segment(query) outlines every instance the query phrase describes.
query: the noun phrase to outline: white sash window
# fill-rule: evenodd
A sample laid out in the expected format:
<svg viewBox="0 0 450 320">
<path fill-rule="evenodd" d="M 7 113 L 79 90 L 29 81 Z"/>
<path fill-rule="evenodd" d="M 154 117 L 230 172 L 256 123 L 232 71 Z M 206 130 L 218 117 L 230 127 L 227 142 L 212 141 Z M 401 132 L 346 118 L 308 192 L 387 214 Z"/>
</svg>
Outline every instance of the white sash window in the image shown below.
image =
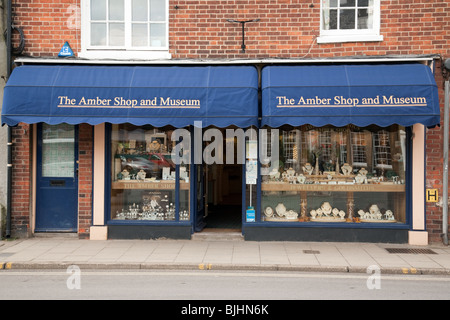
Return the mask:
<svg viewBox="0 0 450 320">
<path fill-rule="evenodd" d="M 170 58 L 168 51 L 168 0 L 83 0 L 82 11 L 82 35 L 83 45 L 82 56 L 89 58 L 126 58 L 130 59 L 137 58 Z"/>
<path fill-rule="evenodd" d="M 382 41 L 383 37 L 380 33 L 380 0 L 322 0 L 321 5 L 321 31 L 318 43 L 337 42 L 378 41 Z"/>
</svg>

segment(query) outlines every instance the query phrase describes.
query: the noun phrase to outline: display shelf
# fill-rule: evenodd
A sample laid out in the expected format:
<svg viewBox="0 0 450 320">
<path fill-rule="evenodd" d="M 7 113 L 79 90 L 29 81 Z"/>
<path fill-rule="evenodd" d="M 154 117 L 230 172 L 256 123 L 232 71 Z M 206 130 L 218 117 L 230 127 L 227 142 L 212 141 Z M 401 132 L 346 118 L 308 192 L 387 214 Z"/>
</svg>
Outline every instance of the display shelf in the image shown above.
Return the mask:
<svg viewBox="0 0 450 320">
<path fill-rule="evenodd" d="M 112 189 L 119 189 L 138 190 L 136 189 L 151 190 L 155 189 L 162 190 L 175 190 L 175 180 L 169 180 L 167 181 L 163 180 L 158 182 L 156 181 L 152 181 L 130 180 L 121 180 L 112 182 Z M 180 190 L 189 190 L 189 182 L 180 182 Z"/>
<path fill-rule="evenodd" d="M 303 184 L 292 184 L 281 182 L 266 182 L 261 184 L 261 190 L 264 191 L 323 191 L 346 192 L 405 192 L 405 184 L 396 184 L 388 182 L 376 184 L 331 184 L 327 183 Z"/>
<path fill-rule="evenodd" d="M 405 185 L 391 182 L 383 182 L 364 184 L 349 183 L 341 184 L 330 184 L 322 182 L 317 182 L 313 184 L 296 184 L 277 181 L 269 181 L 261 184 L 261 190 L 267 199 L 272 199 L 265 202 L 262 209 L 262 217 L 263 221 L 272 222 L 328 222 L 359 223 L 363 222 L 378 223 L 397 223 L 404 220 L 405 212 Z M 368 194 L 375 193 L 370 198 L 375 197 L 375 194 L 385 197 L 383 194 L 391 194 L 395 199 L 391 205 L 390 209 L 396 214 L 396 219 L 392 219 L 388 220 L 383 218 L 376 219 L 375 218 L 365 219 L 357 212 L 364 208 L 364 213 L 369 210 L 365 206 L 377 204 L 376 199 L 372 204 L 369 200 L 366 205 L 356 204 L 356 195 L 360 194 L 359 198 L 361 202 L 361 194 Z M 343 197 L 339 206 L 338 204 L 339 211 L 343 213 L 341 216 L 336 213 L 317 217 L 313 217 L 311 212 L 318 209 L 309 205 L 310 201 L 319 205 L 330 201 L 331 206 L 336 199 L 332 195 L 334 194 Z M 277 213 L 275 206 L 285 202 L 287 209 L 291 209 L 298 214 L 298 219 L 288 219 Z M 273 215 L 268 216 L 265 212 L 265 209 L 272 206 Z M 383 209 L 383 217 L 387 209 Z"/>
</svg>

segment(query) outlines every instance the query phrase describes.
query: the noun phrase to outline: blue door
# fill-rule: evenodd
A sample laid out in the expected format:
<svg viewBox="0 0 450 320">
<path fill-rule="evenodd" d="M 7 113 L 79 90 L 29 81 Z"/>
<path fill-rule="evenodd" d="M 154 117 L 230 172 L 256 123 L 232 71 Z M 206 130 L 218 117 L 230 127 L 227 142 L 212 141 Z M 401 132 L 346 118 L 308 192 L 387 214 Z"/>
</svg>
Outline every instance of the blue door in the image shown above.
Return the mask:
<svg viewBox="0 0 450 320">
<path fill-rule="evenodd" d="M 78 176 L 77 157 L 78 151 L 77 138 L 77 127 L 66 124 L 55 125 L 39 124 L 37 139 L 38 143 L 37 150 L 36 213 L 36 221 L 35 232 L 77 232 L 78 195 Z"/>
</svg>

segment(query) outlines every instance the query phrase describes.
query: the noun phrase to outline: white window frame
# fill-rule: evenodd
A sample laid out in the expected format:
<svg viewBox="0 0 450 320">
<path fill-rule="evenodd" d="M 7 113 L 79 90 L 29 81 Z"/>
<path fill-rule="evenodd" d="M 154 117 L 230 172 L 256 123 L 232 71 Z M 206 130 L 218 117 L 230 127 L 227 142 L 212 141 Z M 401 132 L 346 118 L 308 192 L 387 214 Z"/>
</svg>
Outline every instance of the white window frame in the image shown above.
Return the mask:
<svg viewBox="0 0 450 320">
<path fill-rule="evenodd" d="M 317 39 L 317 43 L 328 43 L 351 42 L 364 42 L 383 41 L 383 35 L 380 34 L 380 10 L 381 12 L 380 5 L 381 7 L 380 0 L 374 0 L 373 7 L 373 29 L 356 29 L 342 30 L 344 29 L 336 30 L 327 30 L 323 29 L 323 13 L 324 1 L 322 0 L 320 8 L 320 35 Z"/>
<path fill-rule="evenodd" d="M 78 55 L 82 58 L 93 59 L 111 59 L 142 60 L 171 59 L 171 55 L 169 52 L 169 0 L 166 0 L 166 46 L 160 47 L 131 47 L 131 37 L 127 37 L 127 35 L 131 35 L 131 9 L 130 0 L 125 0 L 125 45 L 120 47 L 106 46 L 92 46 L 90 43 L 91 26 L 90 19 L 90 0 L 81 0 L 81 51 Z"/>
</svg>

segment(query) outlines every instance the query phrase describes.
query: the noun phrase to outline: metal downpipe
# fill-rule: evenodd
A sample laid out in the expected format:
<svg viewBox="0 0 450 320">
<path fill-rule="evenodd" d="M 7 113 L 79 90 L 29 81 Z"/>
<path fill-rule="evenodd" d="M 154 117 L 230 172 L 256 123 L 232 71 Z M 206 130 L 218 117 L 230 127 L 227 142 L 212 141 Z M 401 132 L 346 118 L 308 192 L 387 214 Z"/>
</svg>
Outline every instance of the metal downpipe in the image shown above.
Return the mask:
<svg viewBox="0 0 450 320">
<path fill-rule="evenodd" d="M 8 125 L 7 146 L 7 202 L 6 225 L 5 235 L 8 239 L 11 235 L 11 202 L 12 197 L 11 193 L 12 175 L 12 128 Z M 12 72 L 12 8 L 12 0 L 8 0 L 7 3 L 7 40 L 6 38 L 7 57 L 6 61 L 7 65 L 7 78 L 8 80 Z"/>
<path fill-rule="evenodd" d="M 445 93 L 444 116 L 444 143 L 443 166 L 443 188 L 442 203 L 443 213 L 442 226 L 443 232 L 442 236 L 444 245 L 448 245 L 448 163 L 449 141 L 449 82 L 448 79 L 445 83 Z"/>
</svg>

